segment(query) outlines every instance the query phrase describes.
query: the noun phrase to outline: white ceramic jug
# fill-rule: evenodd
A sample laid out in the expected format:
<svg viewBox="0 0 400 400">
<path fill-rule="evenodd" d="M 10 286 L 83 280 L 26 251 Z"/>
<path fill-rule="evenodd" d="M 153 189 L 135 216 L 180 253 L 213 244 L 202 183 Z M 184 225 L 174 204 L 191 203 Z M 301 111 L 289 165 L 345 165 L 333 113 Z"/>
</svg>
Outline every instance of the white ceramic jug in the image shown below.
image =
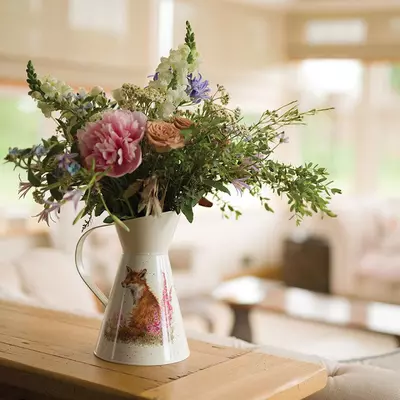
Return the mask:
<svg viewBox="0 0 400 400">
<path fill-rule="evenodd" d="M 190 355 L 178 301 L 174 288 L 168 252 L 179 218 L 175 212 L 167 212 L 158 217 L 150 216 L 123 221 L 128 228 L 129 232 L 116 225 L 123 252 L 109 300 L 93 282 L 90 276 L 85 271 L 82 259 L 82 251 L 85 240 L 92 231 L 101 227 L 93 228 L 82 235 L 77 244 L 75 256 L 76 266 L 81 277 L 106 308 L 95 351 L 96 356 L 107 361 L 135 365 L 162 365 L 182 361 Z"/>
</svg>

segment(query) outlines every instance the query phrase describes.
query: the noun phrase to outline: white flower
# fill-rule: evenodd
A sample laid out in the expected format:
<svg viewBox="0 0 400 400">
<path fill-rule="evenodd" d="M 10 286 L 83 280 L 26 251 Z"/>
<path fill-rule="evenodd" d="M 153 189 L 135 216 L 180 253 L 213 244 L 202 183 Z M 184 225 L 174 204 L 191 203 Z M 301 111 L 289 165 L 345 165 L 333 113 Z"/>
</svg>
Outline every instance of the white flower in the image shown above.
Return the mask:
<svg viewBox="0 0 400 400">
<path fill-rule="evenodd" d="M 122 87 L 117 89 L 113 90 L 112 93 L 113 98 L 118 102 L 124 100 Z"/>
<path fill-rule="evenodd" d="M 159 79 L 155 81 L 150 81 L 149 84 L 150 87 L 157 89 L 167 90 L 168 86 L 170 82 L 170 80 L 168 81 L 161 79 Z"/>
<path fill-rule="evenodd" d="M 69 96 L 73 91 L 71 87 L 65 84 L 65 82 L 57 80 L 56 78 L 50 76 L 46 76 L 41 79 L 42 83 L 40 88 L 44 93 L 46 98 L 52 99 L 59 98 L 64 98 Z"/>
<path fill-rule="evenodd" d="M 181 53 L 182 57 L 187 59 L 188 56 L 190 52 L 190 48 L 186 44 L 182 44 L 178 46 L 178 51 Z"/>
<path fill-rule="evenodd" d="M 167 101 L 164 102 L 161 107 L 162 118 L 165 119 L 166 119 L 175 111 L 176 107 L 173 103 L 167 100 Z"/>
<path fill-rule="evenodd" d="M 177 83 L 179 86 L 183 86 L 186 88 L 188 85 L 188 78 L 187 80 L 188 70 L 186 69 L 180 69 L 182 70 L 178 70 L 176 75 Z"/>
<path fill-rule="evenodd" d="M 170 71 L 171 64 L 168 58 L 162 57 L 161 61 L 159 65 L 156 70 L 156 71 L 162 73 L 160 72 Z"/>
<path fill-rule="evenodd" d="M 182 102 L 185 101 L 189 101 L 189 97 L 185 91 L 186 87 L 187 86 L 183 87 L 179 87 L 176 89 L 171 89 L 167 91 L 166 101 L 171 103 L 177 106 Z"/>
<path fill-rule="evenodd" d="M 167 84 L 168 85 L 171 81 L 173 77 L 173 75 L 172 71 L 168 70 L 167 71 L 163 71 L 159 72 L 158 79 L 160 81 L 166 82 Z"/>
<path fill-rule="evenodd" d="M 38 107 L 42 112 L 46 118 L 50 118 L 51 116 L 52 111 L 54 111 L 54 110 L 50 105 L 45 102 L 39 100 L 37 105 Z"/>
<path fill-rule="evenodd" d="M 98 86 L 96 86 L 92 88 L 90 92 L 90 96 L 96 96 L 100 95 L 104 91 L 102 87 Z"/>
</svg>

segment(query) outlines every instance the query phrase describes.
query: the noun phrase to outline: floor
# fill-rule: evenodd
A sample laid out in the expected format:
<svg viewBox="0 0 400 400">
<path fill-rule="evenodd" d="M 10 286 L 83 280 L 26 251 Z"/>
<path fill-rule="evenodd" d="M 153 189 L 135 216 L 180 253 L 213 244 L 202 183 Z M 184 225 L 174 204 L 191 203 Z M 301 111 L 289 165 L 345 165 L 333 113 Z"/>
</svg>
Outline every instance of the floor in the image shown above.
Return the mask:
<svg viewBox="0 0 400 400">
<path fill-rule="evenodd" d="M 395 339 L 382 335 L 364 332 L 356 330 L 331 327 L 320 324 L 295 320 L 278 314 L 254 311 L 251 317 L 251 321 L 254 338 L 254 343 L 268 345 L 308 354 L 313 354 L 336 360 L 344 360 L 381 354 L 392 350 L 397 347 Z M 210 313 L 215 324 L 214 333 L 224 336 L 228 336 L 232 322 L 232 315 L 227 307 L 217 304 L 210 307 Z M 185 316 L 185 326 L 189 329 L 207 333 L 207 326 L 201 318 L 194 316 Z"/>
</svg>

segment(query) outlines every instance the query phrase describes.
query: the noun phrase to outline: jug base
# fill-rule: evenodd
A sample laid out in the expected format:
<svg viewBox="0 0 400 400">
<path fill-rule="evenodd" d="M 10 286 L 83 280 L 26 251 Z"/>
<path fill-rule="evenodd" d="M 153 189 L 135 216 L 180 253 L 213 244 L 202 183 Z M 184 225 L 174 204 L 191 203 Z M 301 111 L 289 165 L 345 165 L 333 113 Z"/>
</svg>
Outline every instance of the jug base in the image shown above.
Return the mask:
<svg viewBox="0 0 400 400">
<path fill-rule="evenodd" d="M 150 360 L 124 361 L 116 359 L 112 359 L 96 354 L 96 351 L 93 351 L 93 354 L 98 358 L 104 361 L 116 364 L 135 366 L 157 366 L 175 364 L 183 361 L 190 357 L 190 351 L 189 351 L 184 355 L 176 358 L 172 360 L 168 360 L 161 362 L 155 362 L 152 360 Z"/>
</svg>

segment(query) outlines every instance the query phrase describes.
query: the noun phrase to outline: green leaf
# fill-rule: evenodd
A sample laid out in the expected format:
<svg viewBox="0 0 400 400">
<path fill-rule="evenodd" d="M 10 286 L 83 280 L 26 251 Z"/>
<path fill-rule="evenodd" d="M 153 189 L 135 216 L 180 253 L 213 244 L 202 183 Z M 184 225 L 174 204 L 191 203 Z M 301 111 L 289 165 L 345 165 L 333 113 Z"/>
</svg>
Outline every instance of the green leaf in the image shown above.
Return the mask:
<svg viewBox="0 0 400 400">
<path fill-rule="evenodd" d="M 96 217 L 100 216 L 105 210 L 104 206 L 100 203 L 98 204 L 97 204 L 95 208 L 94 213 Z"/>
<path fill-rule="evenodd" d="M 58 190 L 60 189 L 54 188 L 50 190 L 51 195 L 53 196 L 55 200 L 60 201 L 63 199 L 63 194 Z"/>
<path fill-rule="evenodd" d="M 105 223 L 109 224 L 113 223 L 113 219 L 110 215 L 106 217 L 103 221 Z"/>
<path fill-rule="evenodd" d="M 39 177 L 35 175 L 31 169 L 28 169 L 28 179 L 31 184 L 36 187 L 39 187 L 41 185 L 41 181 Z"/>
<path fill-rule="evenodd" d="M 264 203 L 264 207 L 266 211 L 274 213 L 273 212 L 275 211 L 267 204 L 269 203 Z"/>
<path fill-rule="evenodd" d="M 189 129 L 184 129 L 180 130 L 181 134 L 183 135 L 186 140 L 190 138 L 193 132 L 193 129 L 187 128 Z"/>
<path fill-rule="evenodd" d="M 58 201 L 62 200 L 63 196 L 63 195 L 58 188 L 53 188 L 49 190 L 54 199 Z M 52 185 L 58 182 L 58 180 L 55 176 L 50 173 L 49 172 L 46 176 L 47 183 L 50 185 Z"/>
<path fill-rule="evenodd" d="M 75 218 L 73 222 L 73 225 L 75 225 L 79 220 L 80 219 L 82 218 L 86 211 L 86 207 L 82 208 L 81 210 Z"/>
<path fill-rule="evenodd" d="M 194 218 L 193 209 L 191 205 L 192 204 L 187 203 L 185 204 L 184 204 L 181 210 L 182 212 L 190 223 L 192 223 Z"/>
<path fill-rule="evenodd" d="M 49 150 L 47 157 L 49 157 L 62 153 L 64 149 L 64 145 L 61 143 L 57 143 L 53 145 L 52 146 Z"/>
<path fill-rule="evenodd" d="M 208 186 L 213 187 L 218 190 L 228 194 L 229 196 L 230 194 L 230 193 L 229 189 L 225 187 L 221 181 L 213 181 L 206 179 L 205 181 L 204 179 L 204 184 Z"/>
</svg>

